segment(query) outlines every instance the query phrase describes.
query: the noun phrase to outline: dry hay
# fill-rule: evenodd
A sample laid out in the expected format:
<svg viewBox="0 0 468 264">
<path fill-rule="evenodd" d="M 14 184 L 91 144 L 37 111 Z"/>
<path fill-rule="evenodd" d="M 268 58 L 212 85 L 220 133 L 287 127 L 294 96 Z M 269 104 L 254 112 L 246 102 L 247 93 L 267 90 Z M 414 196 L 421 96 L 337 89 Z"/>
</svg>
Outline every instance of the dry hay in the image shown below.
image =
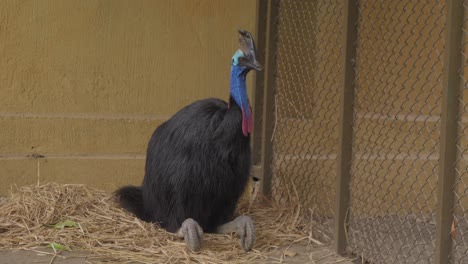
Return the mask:
<svg viewBox="0 0 468 264">
<path fill-rule="evenodd" d="M 117 206 L 114 199 L 110 194 L 81 185 L 63 185 L 49 183 L 45 185 L 14 188 L 7 200 L 0 203 L 0 247 L 6 249 L 33 249 L 42 248 L 52 243 L 59 243 L 72 249 L 91 253 L 91 263 L 115 263 L 250 263 L 272 261 L 267 254 L 275 249 L 297 243 L 310 242 L 309 237 L 310 228 L 300 217 L 300 206 L 281 207 L 268 202 L 255 203 L 249 208 L 248 202 L 242 202 L 238 208 L 238 213 L 251 215 L 256 225 L 257 235 L 256 244 L 251 252 L 245 253 L 240 247 L 238 238 L 231 235 L 216 235 L 206 234 L 202 251 L 198 253 L 192 253 L 186 247 L 184 241 L 177 238 L 155 225 L 141 221 Z M 76 221 L 80 226 L 60 229 L 45 226 L 65 220 Z"/>
</svg>

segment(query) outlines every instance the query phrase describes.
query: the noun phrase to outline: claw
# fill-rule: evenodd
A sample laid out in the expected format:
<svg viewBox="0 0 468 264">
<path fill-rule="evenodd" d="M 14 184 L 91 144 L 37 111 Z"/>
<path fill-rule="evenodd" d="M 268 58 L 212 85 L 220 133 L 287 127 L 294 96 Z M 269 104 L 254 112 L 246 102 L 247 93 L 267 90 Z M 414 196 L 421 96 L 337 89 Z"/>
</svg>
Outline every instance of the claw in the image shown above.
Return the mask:
<svg viewBox="0 0 468 264">
<path fill-rule="evenodd" d="M 182 223 L 181 227 L 177 233 L 178 237 L 183 237 L 187 245 L 191 250 L 195 252 L 199 251 L 203 242 L 203 231 L 199 224 L 194 220 L 192 218 L 188 218 Z"/>
<path fill-rule="evenodd" d="M 237 220 L 238 225 L 237 226 L 238 231 L 237 231 L 240 237 L 240 244 L 241 246 L 246 252 L 251 250 L 255 242 L 255 228 L 252 219 L 248 216 L 239 216 Z"/>
</svg>

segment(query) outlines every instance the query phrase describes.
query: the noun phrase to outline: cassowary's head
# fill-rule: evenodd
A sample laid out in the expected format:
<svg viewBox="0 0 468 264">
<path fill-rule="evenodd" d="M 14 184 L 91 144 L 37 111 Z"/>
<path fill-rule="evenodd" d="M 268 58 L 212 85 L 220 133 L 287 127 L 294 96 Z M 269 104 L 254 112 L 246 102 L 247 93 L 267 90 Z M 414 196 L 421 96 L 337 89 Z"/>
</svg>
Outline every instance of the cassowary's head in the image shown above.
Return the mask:
<svg viewBox="0 0 468 264">
<path fill-rule="evenodd" d="M 249 71 L 253 69 L 259 71 L 263 69 L 260 64 L 256 59 L 256 50 L 254 41 L 252 35 L 247 31 L 243 30 L 239 30 L 239 49 L 232 58 L 231 75 L 230 94 L 242 111 L 242 131 L 244 136 L 248 137 L 252 130 L 253 124 L 253 119 L 247 94 L 246 87 L 246 76 Z"/>
<path fill-rule="evenodd" d="M 256 59 L 256 50 L 254 41 L 252 36 L 250 32 L 243 30 L 239 30 L 239 49 L 234 55 L 232 59 L 232 64 L 246 69 L 247 71 L 252 69 L 260 71 L 262 70 L 262 66 L 260 64 Z"/>
</svg>

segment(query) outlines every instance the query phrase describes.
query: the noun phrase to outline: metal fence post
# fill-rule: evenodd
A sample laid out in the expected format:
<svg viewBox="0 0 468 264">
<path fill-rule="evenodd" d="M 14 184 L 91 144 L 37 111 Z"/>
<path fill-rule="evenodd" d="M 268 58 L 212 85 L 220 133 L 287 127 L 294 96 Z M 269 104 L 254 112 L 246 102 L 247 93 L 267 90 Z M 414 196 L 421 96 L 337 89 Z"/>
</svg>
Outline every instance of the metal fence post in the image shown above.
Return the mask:
<svg viewBox="0 0 468 264">
<path fill-rule="evenodd" d="M 254 76 L 255 89 L 253 93 L 253 101 L 254 129 L 251 137 L 252 147 L 252 159 L 254 166 L 253 171 L 253 175 L 258 177 L 261 173 L 261 169 L 259 165 L 261 158 L 263 118 L 263 107 L 265 80 L 264 72 L 257 72 Z M 257 11 L 256 30 L 257 60 L 264 66 L 265 62 L 266 34 L 267 30 L 268 14 L 268 0 L 257 0 Z"/>
<path fill-rule="evenodd" d="M 341 93 L 339 114 L 340 116 L 337 161 L 337 174 L 335 220 L 335 237 L 334 246 L 337 253 L 342 254 L 346 253 L 347 238 L 346 237 L 346 221 L 349 204 L 350 195 L 349 184 L 351 174 L 350 171 L 350 164 L 352 159 L 353 115 L 353 111 L 354 89 L 353 85 L 355 77 L 355 72 L 354 67 L 356 56 L 356 51 L 355 46 L 357 38 L 357 31 L 356 27 L 358 16 L 358 11 L 357 0 L 346 0 L 344 15 L 344 30 L 345 32 L 343 54 L 344 59 L 343 66 L 343 84 Z"/>
<path fill-rule="evenodd" d="M 272 179 L 271 170 L 271 164 L 273 151 L 271 141 L 273 131 L 274 117 L 274 95 L 275 81 L 276 63 L 275 59 L 276 49 L 276 40 L 277 30 L 276 19 L 278 15 L 278 0 L 268 0 L 267 22 L 266 29 L 265 56 L 264 79 L 263 99 L 262 124 L 262 136 L 260 170 L 261 178 L 263 182 L 262 189 L 264 195 L 271 195 L 271 183 Z"/>
<path fill-rule="evenodd" d="M 459 109 L 458 96 L 461 83 L 461 78 L 459 74 L 461 63 L 460 51 L 463 33 L 463 1 L 447 1 L 446 34 L 445 51 L 446 55 L 445 59 L 443 85 L 442 111 L 441 118 L 441 131 L 439 165 L 438 194 L 438 206 L 436 212 L 437 225 L 436 228 L 436 245 L 435 264 L 444 264 L 449 263 L 450 259 L 449 257 L 452 246 L 452 241 L 450 234 L 451 224 L 453 220 L 452 210 L 454 203 L 454 197 L 453 188 L 455 176 L 455 171 L 454 166 L 456 161 L 457 125 L 457 121 Z"/>
</svg>

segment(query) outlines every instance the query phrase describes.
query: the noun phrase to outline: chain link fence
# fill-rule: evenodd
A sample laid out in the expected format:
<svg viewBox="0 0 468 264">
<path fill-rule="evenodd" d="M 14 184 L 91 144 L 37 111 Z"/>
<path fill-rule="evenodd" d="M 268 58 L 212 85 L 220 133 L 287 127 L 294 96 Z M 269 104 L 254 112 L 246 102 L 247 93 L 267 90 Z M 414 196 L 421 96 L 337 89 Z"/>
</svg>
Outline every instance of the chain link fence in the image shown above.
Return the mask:
<svg viewBox="0 0 468 264">
<path fill-rule="evenodd" d="M 275 23 L 278 28 L 276 61 L 277 69 L 275 103 L 276 107 L 275 118 L 275 127 L 273 133 L 273 164 L 272 195 L 278 202 L 298 201 L 304 209 L 302 213 L 310 214 L 313 222 L 317 224 L 313 229 L 314 236 L 328 243 L 333 239 L 332 232 L 335 198 L 336 150 L 339 118 L 338 111 L 342 71 L 341 67 L 343 39 L 343 0 L 322 0 L 318 1 L 302 0 L 284 0 L 278 2 L 279 14 Z"/>
<path fill-rule="evenodd" d="M 454 188 L 455 198 L 455 205 L 453 209 L 454 221 L 452 225 L 452 233 L 453 251 L 451 252 L 452 258 L 452 263 L 468 263 L 468 140 L 468 63 L 468 35 L 466 31 L 468 28 L 468 0 L 463 1 L 464 9 L 464 26 L 465 32 L 461 49 L 462 57 L 462 67 L 459 73 L 462 80 L 462 84 L 460 89 L 459 98 L 460 109 L 458 121 L 457 157 L 456 172 L 456 179 Z"/>
<path fill-rule="evenodd" d="M 436 210 L 437 206 L 442 105 L 445 52 L 447 2 L 443 0 L 399 1 L 360 0 L 358 4 L 357 34 L 354 89 L 353 130 L 350 190 L 350 205 L 347 216 L 347 250 L 371 263 L 431 263 L 435 261 L 436 241 Z M 276 29 L 275 124 L 273 133 L 272 196 L 278 202 L 298 202 L 315 225 L 312 236 L 326 242 L 334 240 L 334 223 L 339 119 L 340 93 L 343 86 L 343 65 L 345 0 L 277 0 L 278 15 L 274 21 Z M 454 216 L 451 237 L 453 242 L 452 263 L 468 263 L 468 65 L 468 35 L 465 31 L 461 52 L 464 61 L 460 74 L 463 81 L 459 96 L 460 108 L 456 171 Z M 468 29 L 468 0 L 464 0 L 465 14 L 464 31 Z"/>
<path fill-rule="evenodd" d="M 353 155 L 351 169 L 351 204 L 348 222 L 349 226 L 349 250 L 373 263 L 432 263 L 435 250 L 435 211 L 437 203 L 437 192 L 440 127 L 443 70 L 444 66 L 445 14 L 445 2 L 429 0 L 427 1 L 361 1 L 359 6 L 357 56 L 355 68 L 356 76 L 355 82 Z"/>
</svg>

